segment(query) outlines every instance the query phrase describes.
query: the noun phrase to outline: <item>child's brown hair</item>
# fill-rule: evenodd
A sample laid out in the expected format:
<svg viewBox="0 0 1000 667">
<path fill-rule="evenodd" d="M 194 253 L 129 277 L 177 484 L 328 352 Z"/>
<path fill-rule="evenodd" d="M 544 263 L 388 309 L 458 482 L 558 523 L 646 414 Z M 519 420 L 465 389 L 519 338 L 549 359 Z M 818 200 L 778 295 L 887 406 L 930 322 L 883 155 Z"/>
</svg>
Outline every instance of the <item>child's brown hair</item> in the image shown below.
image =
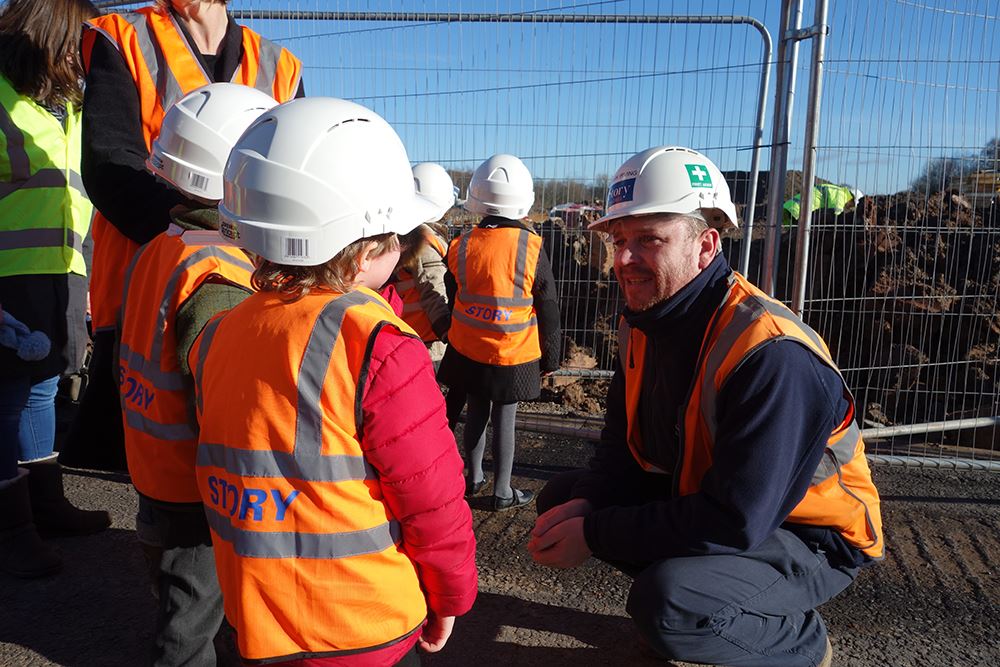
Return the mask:
<svg viewBox="0 0 1000 667">
<path fill-rule="evenodd" d="M 370 257 L 375 258 L 399 248 L 399 242 L 396 234 L 390 233 L 360 239 L 350 244 L 325 263 L 315 266 L 291 266 L 262 259 L 252 276 L 252 287 L 260 292 L 279 292 L 290 297 L 294 300 L 306 295 L 313 289 L 330 289 L 338 292 L 345 293 L 353 289 L 360 269 L 359 258 L 365 248 L 373 242 L 377 245 L 372 251 Z"/>
</svg>

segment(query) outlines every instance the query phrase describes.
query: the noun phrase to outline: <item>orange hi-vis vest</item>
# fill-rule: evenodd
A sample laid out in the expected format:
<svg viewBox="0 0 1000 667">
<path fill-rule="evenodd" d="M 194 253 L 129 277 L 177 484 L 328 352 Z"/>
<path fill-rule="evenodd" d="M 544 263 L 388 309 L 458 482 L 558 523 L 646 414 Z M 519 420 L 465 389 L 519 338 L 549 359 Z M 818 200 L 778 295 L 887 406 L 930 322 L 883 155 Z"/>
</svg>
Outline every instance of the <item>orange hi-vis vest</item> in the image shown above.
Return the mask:
<svg viewBox="0 0 1000 667">
<path fill-rule="evenodd" d="M 92 19 L 83 36 L 82 46 L 84 66 L 89 70 L 91 49 L 100 33 L 110 40 L 122 55 L 135 83 L 139 98 L 143 136 L 148 151 L 158 135 L 165 111 L 174 103 L 191 91 L 212 82 L 170 11 L 151 6 L 120 14 L 108 14 Z M 95 212 L 92 229 L 94 246 L 90 288 L 93 326 L 99 330 L 113 327 L 117 321 L 125 268 L 138 248 L 137 244 L 120 233 L 100 212 Z M 281 102 L 289 101 L 298 91 L 302 63 L 287 50 L 263 38 L 248 28 L 242 27 L 243 56 L 231 82 L 258 88 Z"/>
<path fill-rule="evenodd" d="M 420 295 L 416 285 L 416 277 L 408 269 L 402 268 L 397 272 L 398 281 L 394 285 L 403 303 L 402 319 L 416 332 L 426 344 L 440 339 L 433 330 L 431 322 L 420 303 Z M 443 258 L 447 255 L 447 248 L 444 241 L 435 233 L 430 233 L 427 237 L 430 247 Z"/>
<path fill-rule="evenodd" d="M 212 532 L 216 563 L 227 618 L 237 631 L 240 654 L 249 661 L 336 655 L 391 645 L 418 630 L 426 615 L 426 602 L 415 567 L 400 545 L 401 528 L 384 501 L 380 484 L 361 447 L 361 394 L 368 371 L 370 342 L 385 325 L 417 337 L 379 295 L 361 287 L 345 294 L 317 290 L 292 302 L 278 293 L 257 293 L 206 326 L 188 356 L 195 379 L 200 432 L 197 460 L 198 484 Z"/>
<path fill-rule="evenodd" d="M 628 444 L 636 461 L 648 472 L 673 474 L 676 493 L 681 496 L 696 493 L 700 488 L 702 479 L 711 466 L 718 424 L 716 412 L 719 392 L 731 375 L 745 359 L 768 343 L 785 339 L 799 342 L 831 368 L 840 373 L 822 339 L 783 304 L 767 296 L 738 273 L 732 272 L 725 300 L 715 314 L 703 340 L 691 392 L 685 405 L 681 437 L 682 448 L 676 470 L 666 472 L 644 458 L 638 415 L 646 341 L 645 335 L 623 323 L 618 335 L 626 381 L 626 407 L 628 419 Z M 835 529 L 851 544 L 873 558 L 881 558 L 884 552 L 879 494 L 873 483 L 860 431 L 854 419 L 854 400 L 845 382 L 844 393 L 850 404 L 849 412 L 830 434 L 824 457 L 813 474 L 811 484 L 804 497 L 787 518 L 788 522 Z"/>
<path fill-rule="evenodd" d="M 179 309 L 194 292 L 208 280 L 219 280 L 249 288 L 253 269 L 246 255 L 237 248 L 220 245 L 225 241 L 214 231 L 184 231 L 173 225 L 137 251 L 126 277 L 119 357 L 119 379 L 127 461 L 132 481 L 138 491 L 149 498 L 166 502 L 193 503 L 201 502 L 195 478 L 195 462 L 197 443 L 197 425 L 191 402 L 193 388 L 181 373 L 178 360 L 175 321 Z"/>
<path fill-rule="evenodd" d="M 457 288 L 448 337 L 450 345 L 465 357 L 484 364 L 504 366 L 521 364 L 541 359 L 541 351 L 532 291 L 542 244 L 541 237 L 526 229 L 509 227 L 487 228 L 476 227 L 451 243 L 447 257 L 448 268 L 456 280 Z"/>
</svg>

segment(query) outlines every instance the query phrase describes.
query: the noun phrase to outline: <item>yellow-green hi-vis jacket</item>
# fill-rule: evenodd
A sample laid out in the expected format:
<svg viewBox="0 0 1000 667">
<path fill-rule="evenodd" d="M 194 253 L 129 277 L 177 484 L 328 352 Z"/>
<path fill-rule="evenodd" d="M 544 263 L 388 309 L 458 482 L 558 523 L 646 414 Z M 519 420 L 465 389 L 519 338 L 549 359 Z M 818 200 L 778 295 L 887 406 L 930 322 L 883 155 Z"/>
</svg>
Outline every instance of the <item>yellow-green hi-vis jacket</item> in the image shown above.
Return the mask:
<svg viewBox="0 0 1000 667">
<path fill-rule="evenodd" d="M 63 123 L 29 97 L 19 94 L 5 77 L 0 76 L 0 277 L 30 274 L 87 274 L 81 246 L 89 228 L 93 209 L 84 189 L 80 172 L 81 140 L 81 115 L 79 109 L 67 103 L 67 115 Z"/>
</svg>

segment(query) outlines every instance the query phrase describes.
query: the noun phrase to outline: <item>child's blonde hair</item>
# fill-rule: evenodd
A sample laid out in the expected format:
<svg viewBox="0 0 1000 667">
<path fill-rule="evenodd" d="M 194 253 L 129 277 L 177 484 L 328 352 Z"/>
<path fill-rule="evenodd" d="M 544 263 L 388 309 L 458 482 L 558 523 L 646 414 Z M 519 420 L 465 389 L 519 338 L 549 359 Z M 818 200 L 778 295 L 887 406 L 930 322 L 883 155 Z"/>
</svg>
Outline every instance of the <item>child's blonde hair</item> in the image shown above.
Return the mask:
<svg viewBox="0 0 1000 667">
<path fill-rule="evenodd" d="M 257 290 L 263 292 L 279 292 L 290 297 L 294 300 L 306 295 L 312 289 L 328 289 L 338 292 L 345 293 L 353 289 L 360 269 L 358 260 L 364 249 L 373 242 L 376 246 L 371 253 L 370 258 L 374 259 L 399 248 L 399 242 L 396 234 L 390 233 L 360 239 L 347 246 L 326 263 L 315 266 L 290 266 L 262 259 L 252 276 L 252 286 Z"/>
</svg>

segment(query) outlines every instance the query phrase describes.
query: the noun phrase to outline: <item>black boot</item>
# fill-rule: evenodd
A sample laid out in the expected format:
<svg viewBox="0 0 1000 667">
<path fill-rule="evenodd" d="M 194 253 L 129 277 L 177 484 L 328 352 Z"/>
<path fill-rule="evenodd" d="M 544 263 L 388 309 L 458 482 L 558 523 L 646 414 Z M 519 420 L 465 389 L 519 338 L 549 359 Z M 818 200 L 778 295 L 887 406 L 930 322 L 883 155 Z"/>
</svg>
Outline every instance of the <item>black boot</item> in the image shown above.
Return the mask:
<svg viewBox="0 0 1000 667">
<path fill-rule="evenodd" d="M 42 541 L 33 522 L 26 473 L 23 469 L 15 479 L 0 481 L 0 571 L 24 579 L 41 577 L 53 574 L 61 569 L 62 561 L 54 548 Z"/>
<path fill-rule="evenodd" d="M 33 513 L 38 531 L 42 536 L 82 536 L 102 531 L 110 527 L 110 517 L 108 512 L 100 510 L 82 510 L 74 507 L 64 495 L 61 466 L 54 456 L 40 461 L 22 464 L 30 472 L 27 479 Z"/>
</svg>

